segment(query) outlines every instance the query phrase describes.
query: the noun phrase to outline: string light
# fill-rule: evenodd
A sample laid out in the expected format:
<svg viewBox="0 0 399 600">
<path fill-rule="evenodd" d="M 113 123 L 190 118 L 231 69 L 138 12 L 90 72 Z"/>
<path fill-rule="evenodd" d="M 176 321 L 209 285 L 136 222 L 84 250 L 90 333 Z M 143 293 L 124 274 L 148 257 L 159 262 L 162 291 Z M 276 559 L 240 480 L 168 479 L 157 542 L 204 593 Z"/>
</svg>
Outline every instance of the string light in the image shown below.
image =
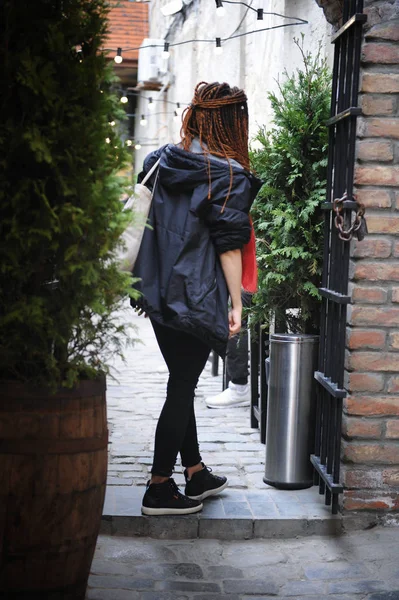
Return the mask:
<svg viewBox="0 0 399 600">
<path fill-rule="evenodd" d="M 223 49 L 221 45 L 221 38 L 217 36 L 216 41 L 215 54 L 218 55 L 222 54 L 223 53 Z"/>
<path fill-rule="evenodd" d="M 140 124 L 141 126 L 145 126 L 147 125 L 147 121 L 145 117 L 145 115 L 141 115 Z"/>
<path fill-rule="evenodd" d="M 216 15 L 219 17 L 223 17 L 225 14 L 225 9 L 223 5 L 222 0 L 216 0 Z"/>
<path fill-rule="evenodd" d="M 165 59 L 169 58 L 170 53 L 169 50 L 169 43 L 167 42 L 164 43 L 164 48 L 162 53 L 162 57 Z"/>
<path fill-rule="evenodd" d="M 179 115 L 175 109 L 174 114 L 174 121 L 179 121 Z"/>
<path fill-rule="evenodd" d="M 259 21 L 263 21 L 263 18 L 264 12 L 263 8 L 259 8 L 258 10 L 257 8 L 257 20 Z"/>
<path fill-rule="evenodd" d="M 122 54 L 122 48 L 120 47 L 117 48 L 117 53 L 114 58 L 115 63 L 119 64 L 122 63 L 123 59 Z"/>
<path fill-rule="evenodd" d="M 272 12 L 266 12 L 262 9 L 257 9 L 249 5 L 244 2 L 232 0 L 223 0 L 223 2 L 231 4 L 239 4 L 243 5 L 257 13 L 257 20 L 261 21 L 263 20 L 260 15 L 266 15 L 265 14 L 295 21 L 291 23 L 285 23 L 268 27 L 260 28 L 251 31 L 247 31 L 242 33 L 234 34 L 226 38 L 220 38 L 223 43 L 227 41 L 262 32 L 275 30 L 281 28 L 291 27 L 301 25 L 308 25 L 308 21 L 296 16 L 292 17 Z M 172 43 L 168 43 L 168 52 L 170 47 L 174 47 L 192 43 L 214 43 L 214 39 L 191 39 L 180 42 Z M 128 48 L 124 49 L 124 53 L 136 51 L 147 48 L 165 48 L 165 44 L 162 46 L 158 44 L 149 44 L 136 47 Z M 111 48 L 105 48 L 104 51 L 115 51 Z M 182 4 L 182 0 L 173 0 L 174 3 L 178 2 Z"/>
<path fill-rule="evenodd" d="M 128 103 L 128 98 L 126 94 L 123 94 L 120 100 L 120 102 L 124 104 Z"/>
<path fill-rule="evenodd" d="M 126 145 L 130 147 L 131 145 L 132 147 L 132 142 L 133 144 L 132 140 L 128 139 L 126 141 Z"/>
<path fill-rule="evenodd" d="M 162 14 L 165 16 L 170 16 L 180 11 L 183 7 L 183 1 L 181 0 L 172 0 L 166 4 L 160 9 Z"/>
<path fill-rule="evenodd" d="M 180 104 L 180 102 L 177 102 L 176 105 L 176 111 L 178 115 L 181 115 L 183 111 L 183 109 Z"/>
<path fill-rule="evenodd" d="M 139 142 L 137 143 L 136 143 L 134 147 L 135 147 L 135 150 L 140 150 L 142 146 L 141 145 Z"/>
<path fill-rule="evenodd" d="M 114 122 L 116 121 L 113 121 L 109 122 L 109 125 L 112 127 L 114 127 L 116 123 Z"/>
<path fill-rule="evenodd" d="M 111 141 L 109 137 L 108 136 L 106 139 L 105 137 L 105 141 L 108 145 Z"/>
<path fill-rule="evenodd" d="M 149 103 L 148 108 L 151 112 L 152 111 L 155 109 L 155 103 L 153 102 L 153 98 L 151 97 L 149 99 Z"/>
</svg>

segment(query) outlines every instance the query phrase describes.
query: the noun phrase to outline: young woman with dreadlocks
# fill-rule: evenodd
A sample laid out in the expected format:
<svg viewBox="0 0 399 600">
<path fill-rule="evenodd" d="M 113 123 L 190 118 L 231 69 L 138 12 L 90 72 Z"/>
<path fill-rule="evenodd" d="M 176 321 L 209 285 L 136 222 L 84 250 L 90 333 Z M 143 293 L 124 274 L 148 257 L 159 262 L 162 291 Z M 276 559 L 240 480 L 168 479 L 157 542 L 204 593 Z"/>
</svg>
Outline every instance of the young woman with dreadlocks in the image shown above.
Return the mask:
<svg viewBox="0 0 399 600">
<path fill-rule="evenodd" d="M 226 83 L 202 83 L 196 86 L 192 102 L 183 115 L 180 144 L 165 146 L 147 156 L 139 182 L 160 157 L 159 172 L 151 176 L 149 187 L 155 186 L 149 221 L 152 228 L 146 228 L 133 274 L 139 281 L 135 285 L 142 295 L 133 307 L 144 311 L 150 317 L 159 346 L 169 371 L 166 399 L 156 429 L 154 456 L 151 475 L 142 503 L 142 512 L 147 515 L 166 514 L 188 514 L 202 510 L 202 499 L 220 492 L 227 486 L 227 478 L 214 475 L 203 463 L 199 451 L 194 406 L 195 387 L 212 348 L 224 357 L 229 336 L 237 334 L 241 326 L 241 289 L 251 292 L 256 290 L 255 240 L 248 212 L 261 184 L 250 172 L 248 152 L 248 118 L 247 99 L 243 91 Z M 185 496 L 180 492 L 171 476 L 179 451 L 186 481 Z M 231 308 L 228 312 L 229 296 Z"/>
</svg>

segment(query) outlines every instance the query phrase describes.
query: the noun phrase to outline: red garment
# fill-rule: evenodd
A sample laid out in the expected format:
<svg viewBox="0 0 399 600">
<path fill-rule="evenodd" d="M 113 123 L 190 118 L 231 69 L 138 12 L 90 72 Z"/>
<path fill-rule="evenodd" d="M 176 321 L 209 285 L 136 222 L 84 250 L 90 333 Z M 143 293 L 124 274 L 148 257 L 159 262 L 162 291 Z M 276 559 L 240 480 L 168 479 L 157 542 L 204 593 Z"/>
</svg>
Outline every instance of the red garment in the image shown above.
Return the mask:
<svg viewBox="0 0 399 600">
<path fill-rule="evenodd" d="M 257 279 L 258 281 L 257 269 L 256 254 L 255 237 L 253 225 L 251 217 L 250 218 L 251 230 L 250 241 L 242 248 L 242 286 L 245 292 L 255 293 L 257 290 Z"/>
</svg>

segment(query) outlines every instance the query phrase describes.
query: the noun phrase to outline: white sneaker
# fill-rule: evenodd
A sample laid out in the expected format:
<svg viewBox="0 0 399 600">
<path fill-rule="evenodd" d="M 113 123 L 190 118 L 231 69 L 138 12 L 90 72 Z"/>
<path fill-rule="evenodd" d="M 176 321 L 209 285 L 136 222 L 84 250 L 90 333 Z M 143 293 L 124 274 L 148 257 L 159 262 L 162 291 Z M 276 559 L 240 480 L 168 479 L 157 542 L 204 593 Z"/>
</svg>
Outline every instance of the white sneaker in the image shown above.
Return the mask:
<svg viewBox="0 0 399 600">
<path fill-rule="evenodd" d="M 208 408 L 219 408 L 238 407 L 249 406 L 251 399 L 251 390 L 249 384 L 241 385 L 229 382 L 229 386 L 221 394 L 211 397 L 205 399 L 205 402 Z"/>
</svg>

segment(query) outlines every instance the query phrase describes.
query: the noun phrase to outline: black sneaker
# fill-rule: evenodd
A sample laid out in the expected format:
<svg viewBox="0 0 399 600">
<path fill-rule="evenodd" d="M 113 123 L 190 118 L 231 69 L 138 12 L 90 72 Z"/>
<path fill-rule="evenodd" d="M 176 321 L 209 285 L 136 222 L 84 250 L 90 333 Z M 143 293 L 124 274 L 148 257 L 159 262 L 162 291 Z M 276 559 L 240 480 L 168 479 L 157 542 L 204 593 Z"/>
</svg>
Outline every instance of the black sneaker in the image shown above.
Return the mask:
<svg viewBox="0 0 399 600">
<path fill-rule="evenodd" d="M 203 469 L 193 474 L 190 480 L 188 478 L 187 470 L 184 471 L 186 482 L 185 492 L 186 496 L 194 500 L 200 501 L 210 496 L 218 494 L 226 488 L 228 484 L 227 478 L 223 476 L 217 476 L 212 474 L 212 469 L 206 467 L 203 462 Z"/>
<path fill-rule="evenodd" d="M 174 480 L 171 478 L 164 483 L 154 484 L 147 483 L 147 488 L 143 498 L 141 511 L 145 515 L 181 515 L 194 513 L 199 511 L 204 507 L 200 501 L 191 499 L 181 493 Z"/>
</svg>

